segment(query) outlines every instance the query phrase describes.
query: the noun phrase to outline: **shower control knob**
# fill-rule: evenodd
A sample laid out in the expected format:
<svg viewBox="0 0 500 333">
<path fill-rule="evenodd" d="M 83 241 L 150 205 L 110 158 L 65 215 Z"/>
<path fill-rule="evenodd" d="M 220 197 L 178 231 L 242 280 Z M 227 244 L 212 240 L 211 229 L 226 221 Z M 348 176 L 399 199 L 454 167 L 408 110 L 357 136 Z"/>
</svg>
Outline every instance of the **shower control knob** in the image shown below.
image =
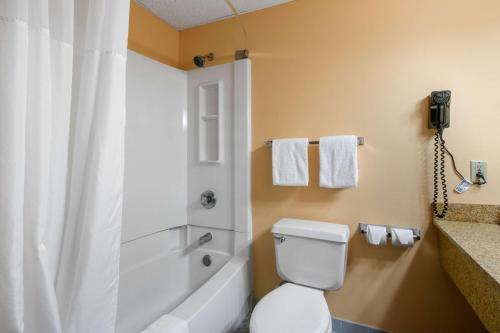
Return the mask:
<svg viewBox="0 0 500 333">
<path fill-rule="evenodd" d="M 216 204 L 216 196 L 214 192 L 210 190 L 209 190 L 202 192 L 201 196 L 200 201 L 201 199 L 201 204 L 204 208 L 209 209 L 213 208 Z"/>
</svg>

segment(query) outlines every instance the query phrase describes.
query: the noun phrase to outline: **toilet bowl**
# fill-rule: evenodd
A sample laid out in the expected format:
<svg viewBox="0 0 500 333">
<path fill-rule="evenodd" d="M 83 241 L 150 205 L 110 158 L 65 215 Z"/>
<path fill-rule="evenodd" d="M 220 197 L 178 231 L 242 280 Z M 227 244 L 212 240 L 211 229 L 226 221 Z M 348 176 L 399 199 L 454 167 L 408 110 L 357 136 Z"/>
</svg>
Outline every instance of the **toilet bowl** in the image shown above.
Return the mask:
<svg viewBox="0 0 500 333">
<path fill-rule="evenodd" d="M 347 258 L 347 247 L 349 236 L 349 230 L 346 225 L 294 219 L 282 219 L 273 225 L 272 231 L 274 239 L 277 274 L 287 282 L 262 298 L 256 306 L 251 316 L 250 323 L 250 333 L 332 333 L 331 316 L 323 292 L 325 290 L 336 290 L 342 287 L 344 281 Z"/>
<path fill-rule="evenodd" d="M 302 286 L 291 283 L 287 283 L 274 290 L 261 299 L 255 308 L 252 314 L 250 324 L 250 333 L 332 333 L 331 316 L 325 299 L 322 291 L 317 289 Z"/>
</svg>

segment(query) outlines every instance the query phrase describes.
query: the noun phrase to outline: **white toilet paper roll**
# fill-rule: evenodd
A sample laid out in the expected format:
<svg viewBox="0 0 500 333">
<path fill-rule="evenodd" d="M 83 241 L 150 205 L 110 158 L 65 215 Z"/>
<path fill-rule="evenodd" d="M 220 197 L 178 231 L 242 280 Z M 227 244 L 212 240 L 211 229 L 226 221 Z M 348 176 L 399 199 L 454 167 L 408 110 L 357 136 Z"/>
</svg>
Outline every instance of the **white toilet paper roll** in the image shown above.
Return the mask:
<svg viewBox="0 0 500 333">
<path fill-rule="evenodd" d="M 393 228 L 392 227 L 391 232 L 392 245 L 397 246 L 399 246 L 412 247 L 414 242 L 413 233 L 412 229 Z"/>
<path fill-rule="evenodd" d="M 385 245 L 387 241 L 386 227 L 384 226 L 368 225 L 367 227 L 367 231 L 366 236 L 368 243 L 374 245 Z"/>
</svg>

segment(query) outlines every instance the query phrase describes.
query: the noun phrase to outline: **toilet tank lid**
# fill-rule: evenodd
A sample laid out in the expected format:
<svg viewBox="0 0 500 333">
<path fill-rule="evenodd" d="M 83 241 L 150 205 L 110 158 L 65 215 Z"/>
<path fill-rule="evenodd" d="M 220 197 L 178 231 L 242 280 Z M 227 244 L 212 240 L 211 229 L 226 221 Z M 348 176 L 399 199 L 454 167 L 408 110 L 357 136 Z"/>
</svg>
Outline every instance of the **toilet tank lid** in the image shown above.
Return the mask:
<svg viewBox="0 0 500 333">
<path fill-rule="evenodd" d="M 347 243 L 349 236 L 349 229 L 346 225 L 330 223 L 331 222 L 325 222 L 297 219 L 287 218 L 283 218 L 273 225 L 271 232 L 275 234 L 303 237 L 307 238 L 331 241 L 342 243 Z"/>
</svg>

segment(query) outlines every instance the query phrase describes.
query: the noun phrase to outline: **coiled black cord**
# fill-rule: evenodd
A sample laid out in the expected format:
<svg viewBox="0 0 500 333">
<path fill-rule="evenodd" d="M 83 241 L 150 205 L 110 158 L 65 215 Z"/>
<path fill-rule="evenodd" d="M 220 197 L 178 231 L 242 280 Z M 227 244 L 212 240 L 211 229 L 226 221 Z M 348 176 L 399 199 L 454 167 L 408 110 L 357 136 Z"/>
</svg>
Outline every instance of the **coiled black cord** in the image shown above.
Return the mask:
<svg viewBox="0 0 500 333">
<path fill-rule="evenodd" d="M 434 140 L 434 164 L 433 183 L 434 187 L 433 200 L 432 206 L 434 215 L 439 218 L 444 218 L 448 210 L 448 197 L 446 181 L 445 174 L 445 152 L 449 154 L 452 158 L 453 163 L 454 167 L 455 165 L 453 157 L 450 152 L 446 149 L 445 144 L 442 135 L 442 129 L 437 129 Z M 441 185 L 443 193 L 443 209 L 440 213 L 437 207 L 437 202 L 439 194 L 439 177 L 441 181 Z M 455 171 L 458 172 L 458 171 L 455 167 Z"/>
<path fill-rule="evenodd" d="M 437 215 L 437 210 L 438 188 L 438 168 L 439 150 L 438 152 L 439 146 L 439 137 L 437 131 L 434 140 L 434 152 L 433 173 L 433 190 L 434 188 L 433 197 L 432 207 L 433 209 L 434 215 Z"/>
</svg>

